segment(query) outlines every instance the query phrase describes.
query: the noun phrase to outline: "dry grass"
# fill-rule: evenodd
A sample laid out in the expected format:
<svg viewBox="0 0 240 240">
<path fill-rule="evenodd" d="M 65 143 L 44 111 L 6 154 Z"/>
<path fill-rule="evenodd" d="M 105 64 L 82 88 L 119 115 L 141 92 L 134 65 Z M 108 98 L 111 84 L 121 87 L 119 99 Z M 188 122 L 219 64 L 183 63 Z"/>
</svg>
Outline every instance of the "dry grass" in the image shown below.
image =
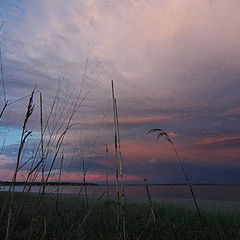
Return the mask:
<svg viewBox="0 0 240 240">
<path fill-rule="evenodd" d="M 171 145 L 175 153 L 180 166 L 184 175 L 186 181 L 189 187 L 194 203 L 196 209 L 201 223 L 202 229 L 202 230 L 204 233 L 206 240 L 209 240 L 209 234 L 206 230 L 205 222 L 201 214 L 193 188 L 193 187 L 190 180 L 188 175 L 185 169 L 184 164 L 177 151 L 173 142 L 167 133 L 161 129 L 152 129 L 147 133 L 158 133 L 156 138 L 158 141 L 160 137 L 165 137 L 166 141 L 168 141 Z"/>
</svg>

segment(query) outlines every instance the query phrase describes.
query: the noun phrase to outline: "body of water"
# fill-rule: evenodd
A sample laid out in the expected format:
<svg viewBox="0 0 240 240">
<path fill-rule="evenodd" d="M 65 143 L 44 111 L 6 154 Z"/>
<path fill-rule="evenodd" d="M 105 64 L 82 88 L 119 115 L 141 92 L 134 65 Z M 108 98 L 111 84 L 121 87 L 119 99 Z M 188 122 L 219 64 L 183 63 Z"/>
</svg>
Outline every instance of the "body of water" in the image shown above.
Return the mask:
<svg viewBox="0 0 240 240">
<path fill-rule="evenodd" d="M 211 200 L 240 201 L 240 185 L 194 185 L 193 188 L 197 199 L 202 200 Z M 192 199 L 191 195 L 188 185 L 150 185 L 149 189 L 152 200 L 163 201 L 167 199 Z M 86 186 L 87 194 L 89 198 L 95 198 L 99 196 L 104 192 L 106 197 L 108 191 L 108 197 L 112 199 L 116 199 L 116 187 L 114 186 L 95 186 Z M 147 194 L 145 186 L 140 186 L 125 186 L 125 196 L 127 200 L 139 200 L 141 201 L 148 200 Z M 60 186 L 60 191 L 62 194 L 81 195 L 85 195 L 85 186 Z M 46 192 L 53 194 L 57 192 L 57 186 L 46 186 Z M 31 192 L 37 192 L 41 191 L 41 186 L 32 186 Z M 14 191 L 20 192 L 23 190 L 23 186 L 16 186 Z M 0 191 L 8 191 L 9 187 L 7 186 L 0 186 Z"/>
</svg>

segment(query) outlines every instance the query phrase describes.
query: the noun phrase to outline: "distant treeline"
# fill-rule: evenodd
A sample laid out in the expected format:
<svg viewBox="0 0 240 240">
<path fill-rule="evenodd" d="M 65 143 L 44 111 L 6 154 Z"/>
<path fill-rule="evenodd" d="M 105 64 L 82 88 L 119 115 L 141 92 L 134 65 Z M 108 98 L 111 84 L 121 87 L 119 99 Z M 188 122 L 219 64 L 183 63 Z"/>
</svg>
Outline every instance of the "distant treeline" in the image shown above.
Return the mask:
<svg viewBox="0 0 240 240">
<path fill-rule="evenodd" d="M 84 185 L 91 186 L 95 186 L 99 185 L 95 183 L 90 183 L 84 182 L 86 183 L 78 182 L 48 182 L 44 185 L 51 186 L 63 185 L 66 186 L 80 186 Z M 18 186 L 29 185 L 38 186 L 42 185 L 42 182 L 16 182 L 15 185 Z M 6 181 L 0 181 L 0 186 L 8 186 L 12 184 L 12 182 Z"/>
</svg>

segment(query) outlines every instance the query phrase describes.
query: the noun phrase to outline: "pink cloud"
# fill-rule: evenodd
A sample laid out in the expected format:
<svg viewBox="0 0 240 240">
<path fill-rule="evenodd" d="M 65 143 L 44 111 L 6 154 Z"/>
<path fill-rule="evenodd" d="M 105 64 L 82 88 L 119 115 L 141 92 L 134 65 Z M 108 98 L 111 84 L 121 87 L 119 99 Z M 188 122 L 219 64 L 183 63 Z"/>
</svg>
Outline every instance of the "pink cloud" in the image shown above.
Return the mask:
<svg viewBox="0 0 240 240">
<path fill-rule="evenodd" d="M 135 123 L 145 123 L 157 121 L 163 121 L 171 119 L 171 116 L 165 115 L 163 116 L 150 116 L 134 117 L 135 116 L 131 117 L 119 118 L 119 122 L 121 125 L 121 123 L 125 124 L 130 123 L 134 124 Z M 84 122 L 80 122 L 83 124 L 90 125 L 96 125 L 101 123 L 102 122 L 96 121 L 88 121 Z M 103 123 L 114 123 L 113 120 L 105 120 Z"/>
<path fill-rule="evenodd" d="M 164 140 L 156 142 L 155 139 L 153 141 L 149 141 L 149 142 L 137 140 L 136 141 L 132 140 L 122 142 L 121 144 L 121 148 L 123 159 L 127 159 L 125 162 L 125 166 L 130 167 L 134 167 L 135 164 L 147 164 L 153 160 L 151 159 L 156 159 L 158 158 L 163 159 L 167 159 L 170 161 L 175 161 L 176 157 L 170 144 Z M 114 153 L 114 145 L 111 145 L 110 148 Z"/>
<path fill-rule="evenodd" d="M 87 173 L 85 177 L 86 177 L 86 182 L 93 182 L 91 183 L 97 182 L 106 183 L 106 173 L 99 173 L 97 172 L 93 173 L 89 172 L 91 173 Z M 70 173 L 65 173 L 61 175 L 61 179 L 65 181 L 83 182 L 83 176 L 81 172 L 72 172 Z M 124 181 L 136 181 L 141 180 L 142 182 L 142 177 L 140 177 L 132 175 L 124 175 Z M 108 174 L 108 179 L 109 183 L 114 183 L 116 179 L 116 178 L 115 174 Z M 49 178 L 49 181 L 58 181 L 58 175 L 57 175 Z M 120 176 L 119 179 L 120 181 Z"/>
<path fill-rule="evenodd" d="M 240 140 L 240 136 L 224 136 L 226 137 L 221 137 L 209 138 L 211 137 L 202 139 L 201 140 L 195 143 L 196 144 L 200 145 L 204 145 L 216 143 L 219 143 L 227 141 L 236 140 Z"/>
</svg>

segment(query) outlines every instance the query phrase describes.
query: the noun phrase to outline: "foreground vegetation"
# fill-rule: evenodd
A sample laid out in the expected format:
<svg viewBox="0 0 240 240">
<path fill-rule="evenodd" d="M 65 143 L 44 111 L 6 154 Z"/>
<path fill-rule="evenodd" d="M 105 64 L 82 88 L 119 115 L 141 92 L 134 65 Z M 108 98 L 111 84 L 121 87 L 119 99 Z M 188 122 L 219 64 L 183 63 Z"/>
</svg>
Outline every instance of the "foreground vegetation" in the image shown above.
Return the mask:
<svg viewBox="0 0 240 240">
<path fill-rule="evenodd" d="M 99 201 L 88 201 L 83 197 L 61 195 L 56 205 L 56 195 L 46 195 L 45 201 L 41 201 L 45 208 L 39 207 L 39 199 L 37 194 L 28 194 L 18 215 L 16 211 L 19 207 L 19 203 L 22 199 L 23 193 L 14 193 L 14 201 L 13 208 L 16 215 L 11 223 L 9 239 L 17 240 L 24 239 L 56 239 L 60 240 L 87 239 L 119 239 L 123 238 L 123 231 L 121 227 L 120 232 L 118 236 L 117 221 L 116 202 L 104 200 L 105 196 Z M 201 239 L 207 239 L 205 238 L 220 240 L 236 240 L 240 239 L 240 209 L 230 212 L 205 211 L 201 208 L 206 228 L 203 230 L 197 214 L 195 210 L 187 207 L 153 203 L 153 209 L 155 217 L 155 222 L 152 216 L 151 210 L 148 203 L 127 203 L 125 207 L 126 233 L 126 239 L 182 239 L 186 240 Z M 8 206 L 6 206 L 6 210 L 3 214 L 2 221 L 0 225 L 0 239 L 4 239 L 6 231 Z M 1 192 L 0 204 L 1 210 L 8 195 L 8 192 Z"/>
</svg>

